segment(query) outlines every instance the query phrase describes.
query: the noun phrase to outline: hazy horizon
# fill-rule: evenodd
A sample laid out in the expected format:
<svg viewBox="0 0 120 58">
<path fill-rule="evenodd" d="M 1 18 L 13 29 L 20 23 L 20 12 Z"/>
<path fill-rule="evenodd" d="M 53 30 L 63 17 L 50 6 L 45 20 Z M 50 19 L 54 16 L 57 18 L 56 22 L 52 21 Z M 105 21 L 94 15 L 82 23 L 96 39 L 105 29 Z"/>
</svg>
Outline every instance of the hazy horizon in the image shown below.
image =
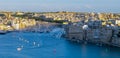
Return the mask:
<svg viewBox="0 0 120 58">
<path fill-rule="evenodd" d="M 3 0 L 1 1 L 0 2 L 0 11 L 17 11 L 32 12 L 52 12 L 61 11 L 65 11 L 80 12 L 109 12 L 116 13 L 120 13 L 120 8 L 119 4 L 120 0 L 87 0 L 89 1 L 83 0 L 43 0 L 45 1 L 39 0 Z"/>
</svg>

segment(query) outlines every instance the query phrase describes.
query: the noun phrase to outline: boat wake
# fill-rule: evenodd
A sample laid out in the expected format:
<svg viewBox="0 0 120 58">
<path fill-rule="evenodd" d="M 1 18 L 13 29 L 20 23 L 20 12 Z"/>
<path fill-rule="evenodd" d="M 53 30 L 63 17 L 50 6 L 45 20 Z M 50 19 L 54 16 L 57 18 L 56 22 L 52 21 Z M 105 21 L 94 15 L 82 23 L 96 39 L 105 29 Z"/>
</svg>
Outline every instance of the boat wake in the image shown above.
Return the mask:
<svg viewBox="0 0 120 58">
<path fill-rule="evenodd" d="M 65 34 L 65 30 L 62 28 L 57 28 L 53 29 L 50 33 L 50 35 L 57 38 L 61 38 L 63 34 L 64 35 Z"/>
</svg>

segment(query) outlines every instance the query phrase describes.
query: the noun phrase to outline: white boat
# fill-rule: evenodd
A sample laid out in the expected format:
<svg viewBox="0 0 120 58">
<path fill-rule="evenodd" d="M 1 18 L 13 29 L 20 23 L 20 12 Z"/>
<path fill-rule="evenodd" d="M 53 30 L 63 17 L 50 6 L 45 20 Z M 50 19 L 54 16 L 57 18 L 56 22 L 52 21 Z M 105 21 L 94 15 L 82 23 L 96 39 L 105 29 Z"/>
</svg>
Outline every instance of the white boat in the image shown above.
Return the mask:
<svg viewBox="0 0 120 58">
<path fill-rule="evenodd" d="M 0 34 L 6 34 L 8 32 L 6 31 L 0 30 Z"/>
</svg>

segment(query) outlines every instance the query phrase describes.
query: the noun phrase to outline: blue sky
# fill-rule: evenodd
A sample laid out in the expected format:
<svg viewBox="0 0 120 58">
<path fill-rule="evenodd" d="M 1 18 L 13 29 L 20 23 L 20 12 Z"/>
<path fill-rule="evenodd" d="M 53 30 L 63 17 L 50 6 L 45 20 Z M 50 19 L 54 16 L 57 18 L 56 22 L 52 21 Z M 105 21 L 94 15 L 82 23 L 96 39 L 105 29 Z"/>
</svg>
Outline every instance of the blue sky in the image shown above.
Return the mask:
<svg viewBox="0 0 120 58">
<path fill-rule="evenodd" d="M 120 12 L 120 5 L 119 7 L 120 3 L 120 0 L 0 0 L 0 10 L 13 11 L 29 11 L 42 12 L 47 11 L 45 12 L 50 11 L 74 11 L 79 12 L 77 11 L 82 12 Z"/>
</svg>

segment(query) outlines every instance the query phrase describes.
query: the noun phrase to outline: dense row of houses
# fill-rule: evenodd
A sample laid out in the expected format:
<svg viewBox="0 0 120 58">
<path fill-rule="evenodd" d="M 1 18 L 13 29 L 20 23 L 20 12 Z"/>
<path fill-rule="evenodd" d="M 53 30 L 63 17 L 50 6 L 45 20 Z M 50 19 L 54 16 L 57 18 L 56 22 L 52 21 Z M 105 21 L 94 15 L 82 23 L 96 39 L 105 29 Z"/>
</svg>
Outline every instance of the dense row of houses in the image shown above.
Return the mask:
<svg viewBox="0 0 120 58">
<path fill-rule="evenodd" d="M 35 19 L 31 19 L 25 18 L 16 17 L 12 16 L 9 14 L 9 16 L 2 14 L 0 17 L 0 30 L 8 31 L 9 29 L 9 31 L 14 30 L 19 30 L 23 29 L 27 27 L 36 25 L 36 23 Z"/>
<path fill-rule="evenodd" d="M 107 20 L 112 19 L 116 19 L 120 18 L 120 14 L 112 13 L 101 13 L 89 12 L 91 13 L 85 12 L 53 12 L 51 13 L 45 13 L 39 14 L 39 17 L 45 20 L 57 20 L 58 21 L 63 20 L 71 22 L 77 22 L 81 20 L 86 20 L 90 18 L 96 20 L 94 19 Z"/>
<path fill-rule="evenodd" d="M 68 39 L 69 40 L 80 42 L 81 41 L 86 41 L 94 43 L 109 44 L 110 45 L 119 46 L 120 48 L 120 27 L 116 24 L 117 25 L 111 24 L 102 25 L 102 21 L 100 20 L 90 20 L 87 22 L 81 22 L 68 24 L 65 28 L 66 32 L 66 36 Z"/>
</svg>

